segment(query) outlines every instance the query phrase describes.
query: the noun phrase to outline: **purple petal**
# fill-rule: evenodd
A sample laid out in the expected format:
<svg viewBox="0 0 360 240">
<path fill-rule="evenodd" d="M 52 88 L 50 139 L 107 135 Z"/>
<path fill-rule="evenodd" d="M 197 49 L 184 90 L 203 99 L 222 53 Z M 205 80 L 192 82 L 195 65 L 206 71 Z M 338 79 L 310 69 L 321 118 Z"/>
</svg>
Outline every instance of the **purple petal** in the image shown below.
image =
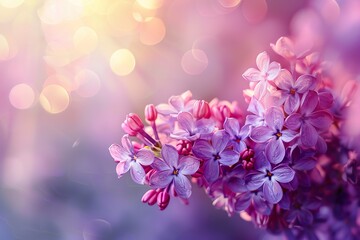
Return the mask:
<svg viewBox="0 0 360 240">
<path fill-rule="evenodd" d="M 134 155 L 134 148 L 130 140 L 128 135 L 127 134 L 123 136 L 121 141 L 122 143 L 123 148 L 129 153 L 132 153 L 130 154 Z"/>
<path fill-rule="evenodd" d="M 229 136 L 224 130 L 220 130 L 220 131 L 215 132 L 212 137 L 212 145 L 213 147 L 218 153 L 224 150 L 226 147 L 229 141 Z"/>
<path fill-rule="evenodd" d="M 240 129 L 240 125 L 238 120 L 234 118 L 226 118 L 225 123 L 224 121 L 224 126 L 223 126 L 225 130 L 231 137 L 232 138 L 236 137 L 239 133 Z"/>
<path fill-rule="evenodd" d="M 305 157 L 307 158 L 302 158 L 296 161 L 296 162 L 293 166 L 293 167 L 295 170 L 306 171 L 313 169 L 316 165 L 317 162 L 316 162 L 315 158 L 311 157 Z"/>
<path fill-rule="evenodd" d="M 260 101 L 259 101 L 255 98 L 253 97 L 250 102 L 248 107 L 247 110 L 248 111 L 254 114 L 259 116 L 263 116 L 263 115 L 265 112 L 265 110 L 263 106 Z"/>
<path fill-rule="evenodd" d="M 267 71 L 269 67 L 270 61 L 270 59 L 267 53 L 264 51 L 257 55 L 256 62 L 256 64 L 260 71 L 264 72 L 268 72 Z"/>
<path fill-rule="evenodd" d="M 250 206 L 251 200 L 251 194 L 249 192 L 245 192 L 238 195 L 235 205 L 235 210 L 237 211 L 241 211 L 245 210 Z"/>
<path fill-rule="evenodd" d="M 316 143 L 318 138 L 318 134 L 316 130 L 311 124 L 305 123 L 304 123 L 301 128 L 300 135 L 302 136 L 300 136 L 302 144 L 307 147 L 314 147 Z"/>
<path fill-rule="evenodd" d="M 309 90 L 314 90 L 314 89 L 316 85 L 316 79 L 314 76 L 310 75 L 303 75 L 299 77 L 295 83 L 295 85 L 294 86 L 297 91 L 298 92 L 302 94 Z"/>
<path fill-rule="evenodd" d="M 265 153 L 266 157 L 271 163 L 276 164 L 281 163 L 279 162 L 283 161 L 285 154 L 285 148 L 283 143 L 280 139 L 276 140 L 277 139 L 273 139 L 266 145 L 265 149 Z"/>
<path fill-rule="evenodd" d="M 245 124 L 250 125 L 255 127 L 260 126 L 261 126 L 265 125 L 264 118 L 262 117 L 260 117 L 256 115 L 248 115 L 246 116 L 246 120 Z"/>
<path fill-rule="evenodd" d="M 294 130 L 298 130 L 300 128 L 302 120 L 301 122 L 301 115 L 298 113 L 294 113 L 290 115 L 286 118 L 285 122 L 285 126 L 289 129 Z"/>
<path fill-rule="evenodd" d="M 277 107 L 270 107 L 266 112 L 265 116 L 265 120 L 268 126 L 273 129 L 277 130 L 281 130 L 283 126 L 284 122 L 284 115 L 281 109 Z"/>
<path fill-rule="evenodd" d="M 172 170 L 167 170 L 163 171 L 155 172 L 150 178 L 150 186 L 154 188 L 163 188 L 169 185 L 172 181 L 175 175 L 172 175 Z"/>
<path fill-rule="evenodd" d="M 318 104 L 318 94 L 314 91 L 310 90 L 304 94 L 302 98 L 301 105 L 300 109 L 301 113 L 306 114 L 312 113 L 315 109 Z"/>
<path fill-rule="evenodd" d="M 155 170 L 159 171 L 172 170 L 172 167 L 171 167 L 165 162 L 161 159 L 156 157 L 155 158 L 152 164 L 151 165 Z"/>
<path fill-rule="evenodd" d="M 215 151 L 212 146 L 208 141 L 204 140 L 196 140 L 194 144 L 192 150 L 192 151 L 196 157 L 203 159 L 213 159 L 213 154 L 215 154 Z"/>
<path fill-rule="evenodd" d="M 285 218 L 287 222 L 291 223 L 291 222 L 295 221 L 298 216 L 300 211 L 296 209 L 292 210 L 291 210 L 286 214 L 286 218 Z"/>
<path fill-rule="evenodd" d="M 292 94 L 289 94 L 288 97 L 285 102 L 284 107 L 284 111 L 288 114 L 290 114 L 297 111 L 300 105 L 300 99 L 298 94 L 296 93 Z"/>
<path fill-rule="evenodd" d="M 247 191 L 247 187 L 246 187 L 244 178 L 242 177 L 234 177 L 230 178 L 227 184 L 227 185 L 231 191 L 236 192 L 242 192 Z"/>
<path fill-rule="evenodd" d="M 266 215 L 270 215 L 271 211 L 273 207 L 273 205 L 265 200 L 265 199 L 262 192 L 259 192 L 255 195 L 253 195 L 253 203 L 255 210 L 256 211 L 261 214 Z"/>
<path fill-rule="evenodd" d="M 315 127 L 321 130 L 327 130 L 331 125 L 333 121 L 332 116 L 331 114 L 326 111 L 316 111 L 318 112 L 313 112 L 309 117 L 308 122 Z"/>
<path fill-rule="evenodd" d="M 294 177 L 295 175 L 295 171 L 288 166 L 286 165 L 280 164 L 282 165 L 279 165 L 272 170 L 273 177 L 272 178 L 277 181 L 283 183 L 287 183 L 291 181 Z"/>
<path fill-rule="evenodd" d="M 191 194 L 191 184 L 187 177 L 181 174 L 178 174 L 178 175 L 174 177 L 174 189 L 179 197 L 184 198 L 189 198 Z"/>
<path fill-rule="evenodd" d="M 157 112 L 163 115 L 168 115 L 177 113 L 176 109 L 170 105 L 166 104 L 160 104 L 156 106 L 156 108 Z"/>
<path fill-rule="evenodd" d="M 224 165 L 230 166 L 238 162 L 240 156 L 238 155 L 240 154 L 232 150 L 228 149 L 229 150 L 225 150 L 220 153 L 220 157 L 219 162 Z"/>
<path fill-rule="evenodd" d="M 218 162 L 211 159 L 212 160 L 205 161 L 204 164 L 204 175 L 206 180 L 210 183 L 214 182 L 219 176 L 219 166 Z"/>
<path fill-rule="evenodd" d="M 154 159 L 154 153 L 150 150 L 144 149 L 140 149 L 136 154 L 137 159 L 135 160 L 137 161 L 141 164 L 145 166 L 147 166 L 153 163 Z"/>
<path fill-rule="evenodd" d="M 188 175 L 194 174 L 199 168 L 200 164 L 199 160 L 193 157 L 189 156 L 185 156 L 185 157 L 180 158 L 178 168 L 179 166 L 180 172 L 181 174 Z"/>
<path fill-rule="evenodd" d="M 165 162 L 167 162 L 170 167 L 177 167 L 178 165 L 178 160 L 179 156 L 178 152 L 175 147 L 171 146 L 172 145 L 165 144 L 162 148 L 161 152 L 162 158 L 163 158 Z"/>
<path fill-rule="evenodd" d="M 145 178 L 145 172 L 143 168 L 139 163 L 135 162 L 131 162 L 130 174 L 134 182 L 138 183 L 139 184 L 144 184 Z"/>
<path fill-rule="evenodd" d="M 282 134 L 281 139 L 284 142 L 289 142 L 293 140 L 297 135 L 297 132 L 287 129 L 285 130 L 284 130 L 280 133 Z"/>
<path fill-rule="evenodd" d="M 249 191 L 253 191 L 258 189 L 259 188 L 263 185 L 266 180 L 267 182 L 266 174 L 263 172 L 255 171 L 245 176 L 245 179 L 246 185 Z"/>
<path fill-rule="evenodd" d="M 216 122 L 212 119 L 203 119 L 205 118 L 198 120 L 195 123 L 195 130 L 197 133 L 204 134 L 212 133 L 215 127 Z"/>
<path fill-rule="evenodd" d="M 316 146 L 316 150 L 317 152 L 323 154 L 321 153 L 326 153 L 327 149 L 327 144 L 324 139 L 320 136 L 319 135 L 317 141 Z"/>
<path fill-rule="evenodd" d="M 117 144 L 112 144 L 109 148 L 109 150 L 110 154 L 115 161 L 117 161 L 122 162 L 131 160 L 131 157 L 129 155 L 130 153 L 125 149 L 119 145 Z"/>
<path fill-rule="evenodd" d="M 275 62 L 271 62 L 269 66 L 269 68 L 267 72 L 268 76 L 267 79 L 271 81 L 275 79 L 278 75 L 280 71 L 281 67 L 281 65 L 279 63 Z"/>
<path fill-rule="evenodd" d="M 182 112 L 180 113 L 179 113 L 177 118 L 180 129 L 181 128 L 191 133 L 192 133 L 195 127 L 195 121 L 191 113 L 187 112 Z"/>
<path fill-rule="evenodd" d="M 263 190 L 265 199 L 270 203 L 275 204 L 279 202 L 282 198 L 283 197 L 283 193 L 282 189 L 280 185 L 277 181 L 265 181 L 264 183 Z"/>
<path fill-rule="evenodd" d="M 270 162 L 266 159 L 265 153 L 262 151 L 260 152 L 255 152 L 254 160 L 255 158 L 254 168 L 259 171 L 264 172 L 265 175 L 266 170 L 270 170 L 271 168 Z"/>
<path fill-rule="evenodd" d="M 267 82 L 265 81 L 261 81 L 257 83 L 254 89 L 254 96 L 258 97 L 260 100 L 266 95 L 267 89 Z"/>
<path fill-rule="evenodd" d="M 329 92 L 325 91 L 321 92 L 318 93 L 319 99 L 319 105 L 322 109 L 326 109 L 331 108 L 332 105 L 334 101 L 333 95 Z"/>
<path fill-rule="evenodd" d="M 255 127 L 255 128 L 251 130 L 250 137 L 254 142 L 261 143 L 268 141 L 271 138 L 273 138 L 273 133 L 274 133 L 272 129 L 268 127 L 262 126 L 258 126 L 260 127 Z"/>
<path fill-rule="evenodd" d="M 169 104 L 174 107 L 177 111 L 178 112 L 182 111 L 184 107 L 184 99 L 180 96 L 171 96 L 169 100 Z"/>
<path fill-rule="evenodd" d="M 116 172 L 118 176 L 119 177 L 120 177 L 124 174 L 129 171 L 130 167 L 130 162 L 128 161 L 124 161 L 126 162 L 119 162 L 116 167 Z"/>
<path fill-rule="evenodd" d="M 263 80 L 263 76 L 262 76 L 260 71 L 254 68 L 250 68 L 248 69 L 244 72 L 242 76 L 247 80 L 252 82 L 256 82 L 262 80 Z"/>
<path fill-rule="evenodd" d="M 281 88 L 280 89 L 289 91 L 292 87 L 294 81 L 292 76 L 290 72 L 288 70 L 284 69 L 282 69 L 279 74 L 274 81 L 277 87 Z"/>
</svg>

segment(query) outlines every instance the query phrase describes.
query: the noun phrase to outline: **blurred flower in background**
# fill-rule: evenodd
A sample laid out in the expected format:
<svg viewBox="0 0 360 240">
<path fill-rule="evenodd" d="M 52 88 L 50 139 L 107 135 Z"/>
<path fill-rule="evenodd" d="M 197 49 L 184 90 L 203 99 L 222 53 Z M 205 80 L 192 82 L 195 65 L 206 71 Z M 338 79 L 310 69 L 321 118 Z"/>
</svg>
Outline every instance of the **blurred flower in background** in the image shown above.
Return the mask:
<svg viewBox="0 0 360 240">
<path fill-rule="evenodd" d="M 349 79 L 356 82 L 359 78 L 360 52 L 358 43 L 360 39 L 360 3 L 356 0 L 270 0 L 101 0 L 0 0 L 0 169 L 1 173 L 0 210 L 0 239 L 82 239 L 86 240 L 119 239 L 252 239 L 270 238 L 261 230 L 248 231 L 253 226 L 239 218 L 228 218 L 225 212 L 214 210 L 210 201 L 201 190 L 193 188 L 193 196 L 188 207 L 174 201 L 164 213 L 139 202 L 145 187 L 132 184 L 128 175 L 119 180 L 114 170 L 114 164 L 108 153 L 108 146 L 114 142 L 119 142 L 122 134 L 121 125 L 127 112 L 141 112 L 146 104 L 164 102 L 172 95 L 177 95 L 190 89 L 197 98 L 209 100 L 215 97 L 231 101 L 236 99 L 244 106 L 242 92 L 248 84 L 241 76 L 245 69 L 255 65 L 254 59 L 259 52 L 270 49 L 270 45 L 283 35 L 292 35 L 304 49 L 313 46 L 321 49 L 325 58 L 333 62 L 331 75 L 338 80 L 334 87 L 339 93 Z M 360 135 L 360 128 L 357 123 L 360 95 L 355 93 L 347 124 L 349 132 L 344 141 L 356 142 Z"/>
</svg>

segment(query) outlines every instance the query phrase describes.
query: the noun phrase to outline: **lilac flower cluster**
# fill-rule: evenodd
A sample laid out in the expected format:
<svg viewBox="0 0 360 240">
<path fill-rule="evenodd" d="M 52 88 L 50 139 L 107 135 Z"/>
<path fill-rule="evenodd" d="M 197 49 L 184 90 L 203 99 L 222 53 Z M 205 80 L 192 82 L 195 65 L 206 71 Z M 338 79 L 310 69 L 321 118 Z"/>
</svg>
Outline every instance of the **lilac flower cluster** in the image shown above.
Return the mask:
<svg viewBox="0 0 360 240">
<path fill-rule="evenodd" d="M 114 144 L 109 147 L 110 153 L 117 164 L 116 171 L 119 177 L 129 171 L 135 183 L 149 185 L 151 189 L 144 194 L 142 201 L 151 205 L 157 204 L 162 211 L 168 206 L 170 199 L 176 197 L 187 203 L 192 191 L 192 182 L 205 190 L 212 200 L 215 207 L 224 209 L 230 216 L 236 214 L 273 233 L 283 233 L 288 239 L 323 239 L 331 236 L 334 239 L 358 239 L 360 232 L 360 168 L 359 159 L 354 149 L 342 139 L 342 125 L 350 98 L 333 97 L 324 62 L 320 58 L 319 53 L 308 51 L 300 54 L 296 52 L 294 43 L 288 37 L 281 37 L 275 44 L 271 44 L 272 49 L 281 57 L 281 64 L 271 60 L 267 52 L 260 53 L 256 59 L 257 68 L 247 69 L 242 76 L 249 82 L 250 88 L 244 91 L 244 97 L 249 104 L 246 116 L 236 102 L 220 101 L 216 98 L 209 102 L 193 99 L 190 91 L 170 98 L 167 104 L 147 105 L 145 109 L 145 115 L 148 126 L 135 114 L 129 114 L 122 126 L 126 134 L 122 139 L 121 145 Z M 138 140 L 132 142 L 130 136 Z"/>
</svg>

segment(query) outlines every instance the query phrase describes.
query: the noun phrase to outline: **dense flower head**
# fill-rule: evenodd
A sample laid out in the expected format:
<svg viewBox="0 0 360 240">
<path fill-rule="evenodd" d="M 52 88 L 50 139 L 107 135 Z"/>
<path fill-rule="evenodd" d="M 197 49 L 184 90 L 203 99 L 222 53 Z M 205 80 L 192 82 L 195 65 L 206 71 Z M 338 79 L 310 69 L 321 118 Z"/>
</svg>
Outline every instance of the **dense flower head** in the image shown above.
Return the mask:
<svg viewBox="0 0 360 240">
<path fill-rule="evenodd" d="M 264 51 L 258 55 L 255 62 L 257 67 L 246 70 L 243 75 L 244 79 L 249 82 L 249 88 L 243 91 L 248 106 L 246 110 L 242 110 L 237 102 L 221 101 L 216 98 L 210 101 L 194 99 L 190 91 L 169 98 L 168 103 L 146 105 L 145 117 L 149 126 L 145 126 L 139 116 L 133 113 L 128 115 L 122 125 L 126 134 L 122 139 L 122 145 L 114 144 L 108 149 L 117 164 L 116 171 L 119 177 L 129 171 L 135 183 L 147 184 L 151 189 L 144 194 L 142 201 L 151 205 L 157 204 L 161 210 L 166 209 L 172 198 L 178 198 L 187 204 L 192 192 L 192 183 L 205 190 L 215 207 L 224 209 L 230 216 L 237 214 L 252 220 L 255 225 L 276 234 L 283 233 L 290 239 L 317 239 L 333 237 L 333 239 L 357 239 L 360 232 L 360 162 L 356 149 L 341 139 L 343 132 L 342 126 L 346 118 L 346 110 L 350 104 L 350 96 L 345 94 L 337 96 L 329 83 L 333 79 L 322 76 L 327 70 L 319 53 L 306 49 L 300 49 L 289 37 L 281 37 L 275 44 L 271 44 L 272 48 L 284 61 L 271 61 L 269 54 Z M 345 86 L 345 93 L 351 92 L 354 82 Z M 130 136 L 134 138 L 134 142 L 130 141 Z M 337 234 L 331 234 L 341 229 Z"/>
</svg>

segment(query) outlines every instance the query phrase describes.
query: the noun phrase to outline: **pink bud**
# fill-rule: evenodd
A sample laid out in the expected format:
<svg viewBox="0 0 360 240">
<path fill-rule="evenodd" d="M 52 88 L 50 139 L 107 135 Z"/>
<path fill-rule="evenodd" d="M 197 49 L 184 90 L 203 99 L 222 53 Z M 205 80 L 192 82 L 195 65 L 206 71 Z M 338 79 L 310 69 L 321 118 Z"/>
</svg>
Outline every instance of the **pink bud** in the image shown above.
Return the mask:
<svg viewBox="0 0 360 240">
<path fill-rule="evenodd" d="M 206 118 L 210 118 L 211 114 L 211 112 L 210 108 L 209 103 L 203 100 L 196 100 L 194 104 L 193 110 L 193 114 L 197 119 Z"/>
<path fill-rule="evenodd" d="M 154 105 L 152 104 L 148 104 L 150 105 L 146 105 L 145 110 L 145 117 L 147 121 L 152 122 L 156 120 L 157 118 L 157 111 Z"/>
<path fill-rule="evenodd" d="M 164 190 L 165 191 L 160 192 L 157 197 L 157 203 L 160 209 L 160 210 L 164 210 L 168 205 L 170 201 L 170 196 L 168 192 Z"/>
<path fill-rule="evenodd" d="M 148 190 L 143 196 L 141 200 L 141 201 L 145 203 L 149 202 L 149 200 L 153 198 L 154 195 L 158 195 L 157 194 L 156 190 L 152 189 L 150 190 Z"/>
<path fill-rule="evenodd" d="M 122 125 L 123 130 L 130 135 L 133 136 L 137 135 L 138 132 L 144 128 L 144 124 L 143 123 L 137 114 L 131 113 L 127 115 L 125 120 L 123 124 Z"/>
</svg>

